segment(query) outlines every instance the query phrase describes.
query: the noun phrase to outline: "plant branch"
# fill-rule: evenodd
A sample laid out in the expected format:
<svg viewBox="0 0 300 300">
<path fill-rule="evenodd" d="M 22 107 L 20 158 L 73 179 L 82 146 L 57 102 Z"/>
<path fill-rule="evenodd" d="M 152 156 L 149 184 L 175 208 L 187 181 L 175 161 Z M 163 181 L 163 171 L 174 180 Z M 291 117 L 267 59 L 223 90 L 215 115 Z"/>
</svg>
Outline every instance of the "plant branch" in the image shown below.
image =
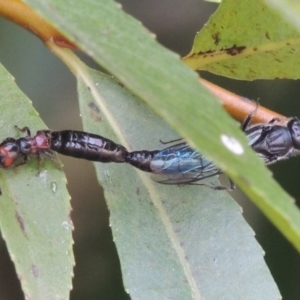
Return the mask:
<svg viewBox="0 0 300 300">
<path fill-rule="evenodd" d="M 19 0 L 0 0 L 0 15 L 30 31 L 46 43 L 52 40 L 57 46 L 75 49 L 79 48 L 71 42 L 65 37 L 48 22 L 39 15 L 28 6 Z M 237 95 L 212 83 L 200 78 L 199 81 L 222 102 L 224 107 L 232 117 L 240 121 L 242 121 L 252 112 L 256 109 L 256 103 L 246 98 Z M 284 118 L 284 116 L 261 106 L 259 106 L 252 120 L 253 123 L 264 123 L 268 122 L 273 118 Z"/>
<path fill-rule="evenodd" d="M 276 118 L 284 119 L 285 117 L 279 114 L 264 107 L 260 106 L 258 108 L 256 102 L 244 97 L 237 95 L 210 82 L 200 78 L 199 81 L 212 93 L 221 101 L 224 107 L 229 114 L 236 119 L 240 121 L 245 120 L 245 118 L 257 108 L 253 118 L 251 123 L 268 123 L 271 119 Z"/>
<path fill-rule="evenodd" d="M 53 26 L 34 11 L 28 6 L 24 3 L 19 0 L 0 0 L 0 15 L 13 22 L 30 31 L 37 36 L 43 41 L 53 40 L 58 46 L 76 49 L 78 48 L 72 43 L 57 30 Z"/>
</svg>

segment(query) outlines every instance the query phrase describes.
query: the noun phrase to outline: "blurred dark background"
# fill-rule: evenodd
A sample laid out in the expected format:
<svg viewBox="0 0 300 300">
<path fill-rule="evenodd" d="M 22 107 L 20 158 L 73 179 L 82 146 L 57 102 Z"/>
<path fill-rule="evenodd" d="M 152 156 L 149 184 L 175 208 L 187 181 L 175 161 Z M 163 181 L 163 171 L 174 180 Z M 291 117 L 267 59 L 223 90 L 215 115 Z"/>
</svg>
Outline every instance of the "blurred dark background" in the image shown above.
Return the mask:
<svg viewBox="0 0 300 300">
<path fill-rule="evenodd" d="M 88 162 L 62 157 L 69 184 L 68 188 L 72 198 L 72 217 L 75 227 L 74 235 L 75 243 L 74 248 L 76 263 L 75 269 L 74 288 L 71 294 L 71 299 L 124 300 L 130 298 L 124 291 L 117 254 L 108 223 L 108 213 L 101 189 L 96 181 L 93 166 Z M 40 40 L 29 33 L 4 19 L 0 19 L 0 61 L 15 77 L 18 85 L 31 100 L 47 126 L 56 130 L 65 129 L 81 129 L 81 122 L 77 103 L 76 82 L 66 67 L 44 47 Z M 208 20 L 209 16 L 217 9 L 217 4 L 193 0 L 151 0 L 142 0 L 136 1 L 125 0 L 120 1 L 127 12 L 139 19 L 148 28 L 157 35 L 158 41 L 179 54 L 184 55 L 190 51 L 194 36 Z M 266 253 L 265 259 L 282 294 L 283 299 L 294 300 L 299 299 L 300 291 L 300 257 L 294 249 L 255 207 L 237 191 L 237 201 L 242 205 L 245 217 L 256 233 L 256 237 Z M 244 82 L 219 77 L 211 74 L 203 73 L 202 76 L 236 93 L 255 100 L 259 99 L 262 105 L 288 116 L 300 116 L 299 93 L 299 81 L 283 80 Z M 6 250 L 5 244 L 1 239 L 0 244 L 0 299 L 24 299 L 12 264 Z M 296 199 L 300 199 L 299 181 L 300 171 L 300 157 L 272 166 L 275 179 Z"/>
</svg>

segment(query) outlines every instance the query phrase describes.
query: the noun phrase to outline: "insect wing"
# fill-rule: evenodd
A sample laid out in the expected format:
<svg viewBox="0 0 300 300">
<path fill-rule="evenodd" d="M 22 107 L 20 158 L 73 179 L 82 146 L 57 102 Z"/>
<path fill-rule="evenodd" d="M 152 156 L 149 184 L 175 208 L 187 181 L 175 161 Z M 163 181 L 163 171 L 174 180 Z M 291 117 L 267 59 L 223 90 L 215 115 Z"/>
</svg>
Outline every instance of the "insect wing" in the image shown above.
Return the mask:
<svg viewBox="0 0 300 300">
<path fill-rule="evenodd" d="M 277 161 L 285 159 L 295 155 L 295 150 L 289 129 L 285 126 L 277 125 L 271 125 L 269 124 L 265 125 L 257 125 L 249 128 L 245 132 L 249 140 L 249 144 L 266 165 L 274 163 Z"/>
<path fill-rule="evenodd" d="M 259 124 L 257 125 L 250 126 L 245 130 L 245 134 L 247 135 L 249 146 L 251 146 L 255 151 L 255 144 L 261 142 L 260 140 L 264 140 L 263 136 L 262 136 L 264 133 L 271 125 L 267 124 L 268 125 L 263 124 Z M 265 152 L 256 151 L 256 154 L 263 160 L 265 164 L 270 164 L 272 160 L 272 156 L 271 158 L 267 151 Z"/>
<path fill-rule="evenodd" d="M 249 142 L 249 146 L 251 146 L 260 139 L 261 136 L 264 129 L 264 125 L 256 125 L 252 126 L 248 126 L 250 127 L 245 130 L 245 135 L 246 133 Z"/>
<path fill-rule="evenodd" d="M 189 184 L 215 175 L 220 174 L 220 169 L 216 167 L 213 163 L 198 152 L 192 149 L 185 143 L 181 143 L 162 150 L 154 156 L 150 164 L 151 169 L 153 173 L 150 177 L 155 181 L 164 184 Z"/>
</svg>

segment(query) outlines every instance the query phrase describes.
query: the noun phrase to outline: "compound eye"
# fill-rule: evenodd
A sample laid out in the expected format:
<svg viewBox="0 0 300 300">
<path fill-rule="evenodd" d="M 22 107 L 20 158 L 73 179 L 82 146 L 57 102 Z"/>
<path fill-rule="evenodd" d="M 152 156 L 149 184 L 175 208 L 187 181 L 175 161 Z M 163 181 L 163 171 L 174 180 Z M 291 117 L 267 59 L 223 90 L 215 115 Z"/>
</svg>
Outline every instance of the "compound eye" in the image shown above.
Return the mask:
<svg viewBox="0 0 300 300">
<path fill-rule="evenodd" d="M 294 148 L 300 149 L 300 121 L 297 119 L 293 119 L 291 124 L 290 127 L 290 132 L 292 136 L 294 146 L 296 147 Z"/>
</svg>

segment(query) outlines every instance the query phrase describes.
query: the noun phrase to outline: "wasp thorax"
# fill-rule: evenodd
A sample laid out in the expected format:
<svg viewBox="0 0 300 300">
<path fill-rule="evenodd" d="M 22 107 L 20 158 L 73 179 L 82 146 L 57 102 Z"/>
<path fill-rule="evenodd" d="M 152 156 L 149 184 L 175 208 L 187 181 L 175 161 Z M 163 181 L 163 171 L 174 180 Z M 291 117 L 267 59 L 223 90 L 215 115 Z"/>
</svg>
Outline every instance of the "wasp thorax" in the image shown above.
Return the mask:
<svg viewBox="0 0 300 300">
<path fill-rule="evenodd" d="M 18 140 L 18 144 L 20 148 L 21 153 L 26 154 L 26 155 L 31 153 L 31 145 L 28 139 L 29 138 L 21 138 L 19 139 Z"/>
</svg>

